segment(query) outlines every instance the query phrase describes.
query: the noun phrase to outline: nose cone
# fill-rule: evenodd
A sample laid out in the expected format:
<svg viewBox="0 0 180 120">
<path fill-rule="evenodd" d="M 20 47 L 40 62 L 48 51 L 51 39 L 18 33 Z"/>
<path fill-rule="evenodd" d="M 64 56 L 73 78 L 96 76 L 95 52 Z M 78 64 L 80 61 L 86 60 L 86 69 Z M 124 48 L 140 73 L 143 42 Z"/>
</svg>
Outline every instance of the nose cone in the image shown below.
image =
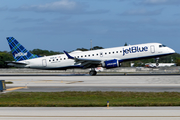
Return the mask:
<svg viewBox="0 0 180 120">
<path fill-rule="evenodd" d="M 172 54 L 176 52 L 172 49 L 170 47 L 168 51 L 170 52 L 168 53 L 172 53 Z"/>
</svg>

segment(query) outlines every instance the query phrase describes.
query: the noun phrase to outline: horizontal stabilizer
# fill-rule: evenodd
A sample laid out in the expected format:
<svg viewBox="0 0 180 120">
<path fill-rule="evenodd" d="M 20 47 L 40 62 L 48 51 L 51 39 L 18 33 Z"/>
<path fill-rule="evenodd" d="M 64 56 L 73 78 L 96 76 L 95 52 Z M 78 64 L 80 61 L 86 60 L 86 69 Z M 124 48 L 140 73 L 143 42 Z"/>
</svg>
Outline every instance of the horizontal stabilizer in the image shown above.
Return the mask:
<svg viewBox="0 0 180 120">
<path fill-rule="evenodd" d="M 9 64 L 9 63 L 13 64 L 22 65 L 27 65 L 27 63 L 23 62 L 10 61 L 4 61 Z"/>
</svg>

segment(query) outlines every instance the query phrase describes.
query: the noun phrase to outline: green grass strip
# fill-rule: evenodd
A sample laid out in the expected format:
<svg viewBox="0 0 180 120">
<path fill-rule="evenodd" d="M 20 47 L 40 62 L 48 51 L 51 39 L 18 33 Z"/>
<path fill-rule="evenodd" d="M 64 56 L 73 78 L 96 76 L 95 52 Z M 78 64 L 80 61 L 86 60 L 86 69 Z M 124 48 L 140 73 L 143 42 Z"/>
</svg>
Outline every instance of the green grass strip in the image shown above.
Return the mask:
<svg viewBox="0 0 180 120">
<path fill-rule="evenodd" d="M 3 107 L 104 107 L 107 105 L 107 101 L 109 101 L 111 107 L 112 106 L 163 106 L 180 106 L 180 93 L 176 92 L 159 92 L 157 93 L 151 92 L 103 92 L 96 91 L 98 92 L 11 92 L 4 94 L 0 94 L 0 106 Z"/>
</svg>

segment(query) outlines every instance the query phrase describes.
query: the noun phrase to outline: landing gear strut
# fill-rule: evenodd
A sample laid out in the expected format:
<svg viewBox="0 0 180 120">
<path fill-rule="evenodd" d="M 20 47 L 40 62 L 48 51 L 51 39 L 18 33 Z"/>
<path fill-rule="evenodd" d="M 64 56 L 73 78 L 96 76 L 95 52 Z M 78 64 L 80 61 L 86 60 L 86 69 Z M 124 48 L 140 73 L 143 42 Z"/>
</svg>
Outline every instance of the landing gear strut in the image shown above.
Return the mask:
<svg viewBox="0 0 180 120">
<path fill-rule="evenodd" d="M 160 66 L 159 65 L 158 61 L 159 59 L 160 58 L 155 58 L 156 62 L 156 67 Z"/>
<path fill-rule="evenodd" d="M 95 68 L 91 68 L 91 71 L 90 69 L 89 75 L 94 76 L 98 73 L 95 71 Z"/>
</svg>

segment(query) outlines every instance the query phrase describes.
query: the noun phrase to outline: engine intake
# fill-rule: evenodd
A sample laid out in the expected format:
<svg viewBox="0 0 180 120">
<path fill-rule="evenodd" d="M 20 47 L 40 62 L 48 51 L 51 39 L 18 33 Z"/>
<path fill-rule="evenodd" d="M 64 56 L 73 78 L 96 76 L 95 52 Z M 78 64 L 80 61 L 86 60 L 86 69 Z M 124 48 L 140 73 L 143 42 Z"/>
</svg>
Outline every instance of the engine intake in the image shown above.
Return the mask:
<svg viewBox="0 0 180 120">
<path fill-rule="evenodd" d="M 104 61 L 104 66 L 102 67 L 108 68 L 112 68 L 119 67 L 119 61 L 117 59 L 113 59 L 113 60 Z"/>
</svg>

